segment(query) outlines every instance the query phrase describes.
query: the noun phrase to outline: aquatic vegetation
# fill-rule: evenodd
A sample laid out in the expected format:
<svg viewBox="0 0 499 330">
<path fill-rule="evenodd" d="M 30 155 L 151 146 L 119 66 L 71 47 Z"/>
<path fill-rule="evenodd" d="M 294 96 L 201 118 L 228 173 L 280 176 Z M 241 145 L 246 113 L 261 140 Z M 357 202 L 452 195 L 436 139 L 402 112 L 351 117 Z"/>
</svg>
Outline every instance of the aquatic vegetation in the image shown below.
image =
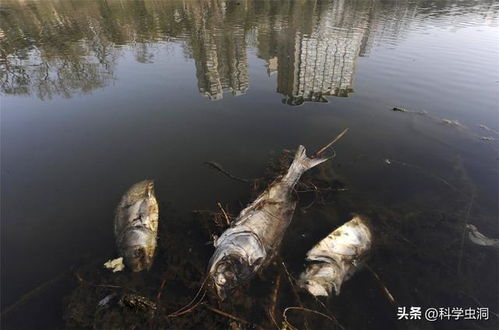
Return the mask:
<svg viewBox="0 0 499 330">
<path fill-rule="evenodd" d="M 10 305 L 2 311 L 2 328 L 144 328 L 385 329 L 414 328 L 465 329 L 498 328 L 497 249 L 475 245 L 470 237 L 484 242 L 497 236 L 497 131 L 494 125 L 496 84 L 495 54 L 489 46 L 499 7 L 492 0 L 432 1 L 174 1 L 48 1 L 5 0 L 0 7 L 0 90 L 7 106 L 2 112 L 2 213 L 2 279 L 2 303 Z M 207 286 L 206 272 L 214 244 L 235 222 L 241 209 L 265 193 L 276 178 L 286 174 L 297 150 L 280 151 L 284 146 L 293 147 L 300 141 L 312 144 L 348 123 L 354 130 L 347 143 L 340 145 L 334 162 L 325 163 L 304 173 L 291 193 L 295 204 L 293 219 L 279 243 L 281 249 L 247 281 L 234 288 L 227 302 L 220 302 Z M 298 285 L 308 250 L 352 217 L 351 211 L 367 215 L 372 223 L 371 257 L 342 285 L 340 294 L 317 298 Z M 162 222 L 153 237 L 128 237 L 116 243 L 130 250 L 126 270 L 114 273 L 102 266 L 104 262 L 115 270 L 121 269 L 112 233 L 112 211 L 129 180 L 143 176 L 156 177 Z M 444 322 L 394 321 L 399 306 L 490 307 L 489 321 Z M 123 222 L 144 227 L 147 216 L 135 202 L 121 209 Z M 33 322 L 35 326 L 16 326 L 15 319 Z M 43 326 L 50 322 L 60 322 L 63 308 L 65 325 Z M 461 40 L 470 40 L 468 47 L 462 47 Z M 264 157 L 273 148 L 279 151 Z"/>
<path fill-rule="evenodd" d="M 473 186 L 461 162 L 457 159 L 452 175 L 454 189 L 443 185 L 455 203 L 444 208 L 434 196 L 428 196 L 435 207 L 424 210 L 405 204 L 380 205 L 371 201 L 332 170 L 332 166 L 320 166 L 305 174 L 300 185 L 296 188 L 298 203 L 293 222 L 283 240 L 280 255 L 252 280 L 233 292 L 229 302 L 219 302 L 211 294 L 202 294 L 206 279 L 206 264 L 212 249 L 190 249 L 202 242 L 208 245 L 212 235 L 220 235 L 234 219 L 233 212 L 237 203 L 230 201 L 213 206 L 213 210 L 196 210 L 192 215 L 195 227 L 190 226 L 171 209 L 165 206 L 162 213 L 172 220 L 160 227 L 157 261 L 149 273 L 114 273 L 101 269 L 98 264 L 79 267 L 76 291 L 67 297 L 65 317 L 68 328 L 94 327 L 98 328 L 135 326 L 139 328 L 190 328 L 202 325 L 207 328 L 250 328 L 255 326 L 267 329 L 285 326 L 303 328 L 364 328 L 365 319 L 357 314 L 371 310 L 373 301 L 377 301 L 378 312 L 390 314 L 396 306 L 410 305 L 437 306 L 446 304 L 449 299 L 461 306 L 476 306 L 476 296 L 482 297 L 480 304 L 491 306 L 495 298 L 494 291 L 483 283 L 494 283 L 495 271 L 485 274 L 480 270 L 491 258 L 494 250 L 482 251 L 481 247 L 469 244 L 465 240 L 462 250 L 460 244 Z M 318 241 L 350 217 L 352 209 L 371 218 L 371 227 L 375 238 L 366 267 L 360 268 L 355 276 L 345 283 L 340 295 L 327 301 L 317 300 L 299 287 L 298 275 L 303 271 L 303 263 L 293 256 L 304 255 L 313 246 L 299 244 L 305 235 L 308 240 Z M 260 194 L 276 177 L 285 173 L 294 157 L 294 151 L 284 151 L 270 159 L 265 176 L 248 185 L 248 199 Z M 136 302 L 136 306 L 119 303 L 123 296 L 131 294 L 141 296 L 140 301 L 153 302 L 150 306 Z M 104 308 L 98 306 L 100 301 L 116 292 Z M 190 232 L 186 236 L 174 238 L 177 232 Z M 474 219 L 479 218 L 478 208 L 473 214 Z M 456 277 L 459 262 L 461 270 Z M 420 171 L 408 166 L 407 170 Z M 491 318 L 490 324 L 498 323 Z M 307 207 L 313 202 L 314 208 Z M 319 189 L 307 189 L 315 186 Z"/>
</svg>

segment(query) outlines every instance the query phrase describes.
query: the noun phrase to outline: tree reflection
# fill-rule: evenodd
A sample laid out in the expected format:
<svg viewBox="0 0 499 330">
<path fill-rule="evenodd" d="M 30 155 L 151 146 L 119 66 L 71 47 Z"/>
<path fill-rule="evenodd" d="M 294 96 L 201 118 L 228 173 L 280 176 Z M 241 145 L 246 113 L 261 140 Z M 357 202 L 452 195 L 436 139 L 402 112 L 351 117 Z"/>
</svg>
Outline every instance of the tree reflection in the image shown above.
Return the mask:
<svg viewBox="0 0 499 330">
<path fill-rule="evenodd" d="M 18 0 L 4 0 L 0 9 L 0 88 L 3 93 L 15 95 L 34 95 L 46 100 L 58 94 L 67 97 L 107 86 L 115 79 L 115 67 L 124 45 L 133 50 L 136 62 L 149 63 L 154 61 L 153 50 L 158 41 L 181 40 L 186 56 L 194 59 L 199 92 L 212 100 L 221 99 L 226 90 L 237 96 L 246 93 L 249 87 L 247 46 L 257 50 L 257 56 L 265 61 L 268 75 L 277 74 L 277 92 L 283 95 L 283 103 L 297 105 L 306 102 L 327 102 L 327 96 L 348 96 L 353 90 L 353 80 L 357 57 L 367 55 L 378 39 L 396 42 L 403 34 L 413 16 L 461 15 L 473 6 L 493 7 L 493 1 L 460 1 L 457 7 L 453 1 L 370 1 L 366 0 L 306 1 L 281 0 L 277 1 L 174 0 L 170 1 L 142 0 L 123 1 L 115 0 L 65 1 L 50 0 L 33 2 Z"/>
</svg>

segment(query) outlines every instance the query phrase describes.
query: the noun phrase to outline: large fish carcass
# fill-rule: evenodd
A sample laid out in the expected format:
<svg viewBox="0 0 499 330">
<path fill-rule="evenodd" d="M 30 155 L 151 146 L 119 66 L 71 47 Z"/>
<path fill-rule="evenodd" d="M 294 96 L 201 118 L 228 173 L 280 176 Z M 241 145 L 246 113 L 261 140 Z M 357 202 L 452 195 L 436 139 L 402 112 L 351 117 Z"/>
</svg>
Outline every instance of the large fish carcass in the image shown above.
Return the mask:
<svg viewBox="0 0 499 330">
<path fill-rule="evenodd" d="M 300 276 L 300 286 L 306 289 L 314 296 L 328 296 L 333 291 L 338 295 L 343 282 L 349 279 L 353 274 L 362 264 L 371 248 L 373 237 L 368 221 L 365 217 L 357 215 L 352 219 L 335 230 L 311 249 L 307 254 L 307 258 L 308 266 L 305 272 Z"/>
<path fill-rule="evenodd" d="M 287 227 L 290 223 L 296 206 L 296 201 L 293 197 L 293 189 L 304 172 L 327 160 L 327 158 L 307 158 L 305 147 L 299 146 L 293 161 L 286 174 L 272 183 L 258 198 L 242 211 L 232 225 L 215 242 L 216 249 L 209 263 L 208 269 L 211 282 L 220 298 L 224 299 L 230 291 L 253 276 L 258 270 L 269 262 L 276 252 L 281 242 Z"/>
<path fill-rule="evenodd" d="M 154 182 L 151 180 L 145 180 L 133 185 L 123 196 L 120 203 L 117 208 L 114 225 L 115 234 L 117 246 L 121 257 L 123 257 L 125 265 L 134 272 L 138 272 L 146 269 L 150 269 L 153 261 L 157 243 L 157 238 L 159 214 L 159 207 L 154 192 Z"/>
</svg>

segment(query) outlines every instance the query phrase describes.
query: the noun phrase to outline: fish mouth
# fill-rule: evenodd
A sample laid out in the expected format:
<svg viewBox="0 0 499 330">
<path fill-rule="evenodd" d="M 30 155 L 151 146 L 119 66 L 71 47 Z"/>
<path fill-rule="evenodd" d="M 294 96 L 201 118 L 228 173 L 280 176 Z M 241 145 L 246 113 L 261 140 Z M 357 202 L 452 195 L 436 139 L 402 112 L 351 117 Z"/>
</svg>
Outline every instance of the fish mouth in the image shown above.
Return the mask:
<svg viewBox="0 0 499 330">
<path fill-rule="evenodd" d="M 224 301 L 227 297 L 231 290 L 226 288 L 222 285 L 220 285 L 217 283 L 215 283 L 215 290 L 218 297 L 221 301 Z"/>
<path fill-rule="evenodd" d="M 124 262 L 127 268 L 128 268 L 133 272 L 139 272 L 144 270 L 148 270 L 151 268 L 153 259 L 150 254 L 148 247 L 143 245 L 137 245 L 131 247 L 125 251 L 124 256 Z"/>
<path fill-rule="evenodd" d="M 117 244 L 121 246 L 122 256 L 124 260 L 125 266 L 134 272 L 139 272 L 145 270 L 149 270 L 151 267 L 153 262 L 156 246 L 156 242 L 155 237 L 149 229 L 142 227 L 135 227 L 129 229 L 123 234 Z"/>
<path fill-rule="evenodd" d="M 247 278 L 250 273 L 249 266 L 239 255 L 226 255 L 216 262 L 216 263 L 212 268 L 211 275 L 212 283 L 218 297 L 222 301 L 226 299 L 228 295 L 232 293 L 237 286 Z"/>
</svg>

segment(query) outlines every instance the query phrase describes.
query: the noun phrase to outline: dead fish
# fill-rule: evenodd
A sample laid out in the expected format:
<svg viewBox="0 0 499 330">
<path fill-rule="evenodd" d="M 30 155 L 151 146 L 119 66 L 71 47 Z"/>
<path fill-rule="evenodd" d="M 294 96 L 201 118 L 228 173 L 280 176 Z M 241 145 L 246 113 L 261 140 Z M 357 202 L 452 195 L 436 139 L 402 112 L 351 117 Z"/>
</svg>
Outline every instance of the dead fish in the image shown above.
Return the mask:
<svg viewBox="0 0 499 330">
<path fill-rule="evenodd" d="M 392 111 L 399 112 L 409 113 L 421 115 L 426 115 L 429 113 L 426 111 L 421 111 L 409 110 L 405 108 L 399 107 L 394 107 L 393 106 Z"/>
<path fill-rule="evenodd" d="M 120 255 L 123 257 L 125 265 L 134 272 L 150 269 L 155 254 L 159 215 L 159 209 L 157 201 L 154 194 L 154 182 L 151 180 L 145 180 L 133 185 L 124 195 L 116 211 L 114 226 L 116 241 Z"/>
<path fill-rule="evenodd" d="M 469 233 L 468 234 L 470 240 L 474 243 L 478 245 L 485 246 L 489 246 L 498 247 L 499 249 L 499 239 L 495 239 L 486 237 L 486 236 L 479 232 L 475 225 L 471 225 L 473 224 L 468 224 L 466 227 Z"/>
<path fill-rule="evenodd" d="M 328 160 L 328 158 L 307 158 L 305 147 L 300 145 L 295 155 L 294 160 L 285 175 L 272 183 L 258 198 L 242 211 L 230 227 L 214 243 L 216 249 L 209 263 L 208 270 L 211 281 L 218 295 L 223 300 L 236 287 L 250 278 L 261 268 L 269 262 L 276 252 L 284 235 L 286 229 L 290 223 L 296 204 L 292 193 L 295 186 L 304 172 Z"/>
<path fill-rule="evenodd" d="M 442 119 L 441 118 L 440 123 L 448 126 L 453 127 L 464 129 L 466 129 L 466 127 L 462 124 L 457 121 L 457 120 Z"/>
<path fill-rule="evenodd" d="M 335 230 L 311 249 L 307 254 L 307 258 L 308 266 L 305 272 L 300 275 L 299 285 L 310 292 L 313 296 L 329 296 L 334 291 L 337 296 L 339 294 L 342 283 L 349 279 L 362 264 L 372 244 L 372 233 L 365 217 L 357 215 L 352 219 Z"/>
<path fill-rule="evenodd" d="M 487 126 L 482 124 L 481 124 L 477 126 L 481 127 L 480 128 L 486 131 L 491 132 L 497 134 L 499 134 L 499 131 L 498 131 Z"/>
<path fill-rule="evenodd" d="M 99 301 L 98 306 L 98 307 L 103 308 L 108 307 L 109 304 L 112 299 L 118 295 L 115 293 L 113 293 L 108 295 Z"/>
</svg>

